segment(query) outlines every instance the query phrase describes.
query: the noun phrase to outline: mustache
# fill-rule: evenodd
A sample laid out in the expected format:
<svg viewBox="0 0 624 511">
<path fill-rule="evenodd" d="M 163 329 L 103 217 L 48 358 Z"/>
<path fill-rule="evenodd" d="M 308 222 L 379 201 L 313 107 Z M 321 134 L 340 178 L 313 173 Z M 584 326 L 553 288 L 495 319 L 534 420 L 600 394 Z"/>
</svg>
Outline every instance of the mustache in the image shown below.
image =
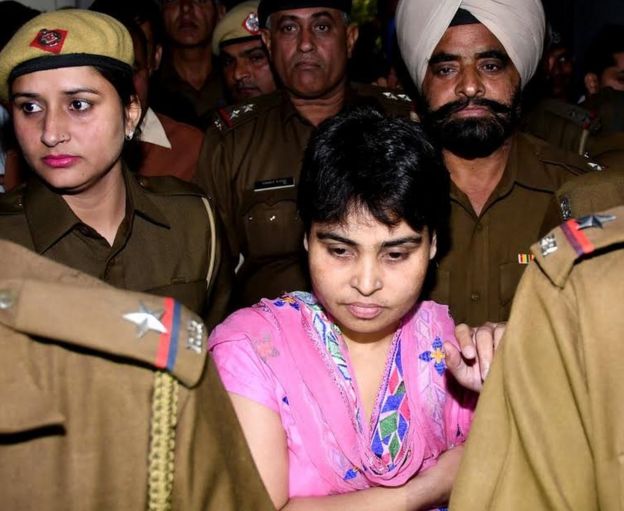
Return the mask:
<svg viewBox="0 0 624 511">
<path fill-rule="evenodd" d="M 481 107 L 485 107 L 495 114 L 509 114 L 513 107 L 510 105 L 484 98 L 466 98 L 455 101 L 446 104 L 434 111 L 430 112 L 432 114 L 437 118 L 445 118 L 466 108 L 474 106 Z"/>
</svg>

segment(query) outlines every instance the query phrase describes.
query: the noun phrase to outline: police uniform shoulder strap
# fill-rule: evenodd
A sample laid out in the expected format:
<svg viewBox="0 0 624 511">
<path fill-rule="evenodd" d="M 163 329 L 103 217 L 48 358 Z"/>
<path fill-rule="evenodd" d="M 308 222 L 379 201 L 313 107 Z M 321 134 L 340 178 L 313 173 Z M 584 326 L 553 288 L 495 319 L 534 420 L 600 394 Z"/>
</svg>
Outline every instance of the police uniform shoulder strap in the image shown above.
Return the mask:
<svg viewBox="0 0 624 511">
<path fill-rule="evenodd" d="M 545 164 L 550 165 L 555 165 L 561 168 L 564 168 L 574 175 L 579 175 L 598 170 L 602 170 L 602 165 L 591 159 L 568 150 L 563 149 L 547 142 L 527 133 L 522 134 L 529 139 L 530 139 L 535 148 L 537 158 Z"/>
<path fill-rule="evenodd" d="M 537 243 L 531 249 L 537 263 L 555 286 L 563 287 L 574 265 L 585 257 L 599 250 L 603 250 L 620 245 L 624 240 L 624 206 L 620 206 L 600 213 L 595 213 L 575 219 L 569 219 L 545 236 Z"/>
<path fill-rule="evenodd" d="M 273 93 L 253 98 L 245 102 L 216 109 L 212 119 L 212 125 L 216 127 L 220 132 L 226 132 L 249 121 L 254 119 L 267 110 L 281 106 L 284 92 L 277 91 Z"/>
<path fill-rule="evenodd" d="M 61 345 L 76 346 L 104 357 L 119 357 L 129 362 L 167 372 L 188 388 L 196 385 L 202 374 L 207 354 L 205 344 L 206 328 L 198 317 L 173 299 L 121 290 L 104 285 L 93 287 L 75 284 L 39 280 L 35 278 L 0 279 L 0 324 L 33 337 L 48 339 Z"/>
<path fill-rule="evenodd" d="M 415 114 L 412 98 L 402 90 L 389 89 L 374 85 L 358 83 L 350 83 L 350 93 L 347 97 L 347 102 L 359 104 L 364 104 L 368 103 L 373 104 L 381 108 L 388 115 L 414 118 Z"/>
<path fill-rule="evenodd" d="M 599 209 L 607 209 L 624 203 L 624 172 L 614 169 L 590 173 L 565 182 L 556 193 L 556 198 L 562 219 L 567 220 L 574 217 L 584 216 Z"/>
<path fill-rule="evenodd" d="M 588 130 L 591 134 L 599 130 L 601 126 L 600 119 L 594 111 L 586 109 L 581 106 L 554 99 L 548 99 L 543 102 L 543 107 L 545 111 L 570 123 L 575 125 L 580 128 Z"/>
</svg>

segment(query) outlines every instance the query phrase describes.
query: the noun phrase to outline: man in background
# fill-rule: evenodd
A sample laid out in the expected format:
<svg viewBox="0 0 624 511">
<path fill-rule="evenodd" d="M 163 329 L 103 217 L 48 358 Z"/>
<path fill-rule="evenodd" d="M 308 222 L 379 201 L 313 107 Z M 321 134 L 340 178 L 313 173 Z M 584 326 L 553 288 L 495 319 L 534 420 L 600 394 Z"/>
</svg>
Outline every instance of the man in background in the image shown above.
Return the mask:
<svg viewBox="0 0 624 511">
<path fill-rule="evenodd" d="M 203 129 L 209 124 L 211 110 L 224 104 L 221 80 L 213 58 L 211 44 L 214 29 L 223 11 L 215 0 L 161 0 L 161 13 L 165 36 L 162 62 L 159 70 L 153 76 L 150 94 L 150 104 L 155 111 L 162 113 L 178 121 L 187 123 Z"/>
<path fill-rule="evenodd" d="M 267 51 L 261 38 L 257 9 L 259 2 L 255 0 L 243 2 L 227 12 L 215 28 L 212 44 L 213 54 L 218 56 L 220 62 L 227 95 L 230 103 L 238 103 L 257 96 L 270 93 L 276 90 L 276 86 Z"/>
</svg>

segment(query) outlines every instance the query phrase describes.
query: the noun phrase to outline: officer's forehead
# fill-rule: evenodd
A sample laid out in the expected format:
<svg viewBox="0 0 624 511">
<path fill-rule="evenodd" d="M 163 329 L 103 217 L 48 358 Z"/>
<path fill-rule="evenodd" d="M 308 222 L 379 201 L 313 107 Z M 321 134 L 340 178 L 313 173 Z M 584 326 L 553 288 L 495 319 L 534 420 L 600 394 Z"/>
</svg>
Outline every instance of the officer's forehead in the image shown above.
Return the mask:
<svg viewBox="0 0 624 511">
<path fill-rule="evenodd" d="M 283 19 L 304 20 L 312 20 L 327 17 L 337 20 L 342 18 L 344 15 L 343 11 L 337 9 L 321 6 L 317 7 L 311 7 L 291 9 L 287 9 L 275 12 L 270 15 L 270 18 L 272 22 L 278 21 Z"/>
</svg>

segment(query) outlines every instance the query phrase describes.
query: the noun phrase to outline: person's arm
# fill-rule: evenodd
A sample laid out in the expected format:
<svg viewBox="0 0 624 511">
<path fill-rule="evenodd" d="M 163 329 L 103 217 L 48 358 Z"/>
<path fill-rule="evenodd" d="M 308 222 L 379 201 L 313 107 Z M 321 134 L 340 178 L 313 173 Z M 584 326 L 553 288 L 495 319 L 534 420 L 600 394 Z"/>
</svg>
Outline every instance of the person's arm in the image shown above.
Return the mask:
<svg viewBox="0 0 624 511">
<path fill-rule="evenodd" d="M 287 440 L 279 415 L 268 407 L 234 393 L 230 393 L 233 405 L 261 477 L 276 508 L 291 511 L 377 511 L 381 509 L 385 511 L 413 511 L 430 509 L 444 504 L 448 501 L 463 450 L 462 446 L 456 447 L 441 455 L 436 465 L 415 477 L 401 487 L 393 488 L 373 488 L 345 494 L 319 497 L 288 499 L 288 459 Z"/>
<path fill-rule="evenodd" d="M 193 179 L 212 200 L 221 224 L 223 233 L 229 249 L 227 253 L 232 257 L 232 268 L 237 266 L 240 249 L 236 229 L 236 218 L 235 195 L 233 180 L 232 157 L 231 150 L 218 128 L 212 126 L 207 129 L 198 161 L 197 171 Z"/>
</svg>

